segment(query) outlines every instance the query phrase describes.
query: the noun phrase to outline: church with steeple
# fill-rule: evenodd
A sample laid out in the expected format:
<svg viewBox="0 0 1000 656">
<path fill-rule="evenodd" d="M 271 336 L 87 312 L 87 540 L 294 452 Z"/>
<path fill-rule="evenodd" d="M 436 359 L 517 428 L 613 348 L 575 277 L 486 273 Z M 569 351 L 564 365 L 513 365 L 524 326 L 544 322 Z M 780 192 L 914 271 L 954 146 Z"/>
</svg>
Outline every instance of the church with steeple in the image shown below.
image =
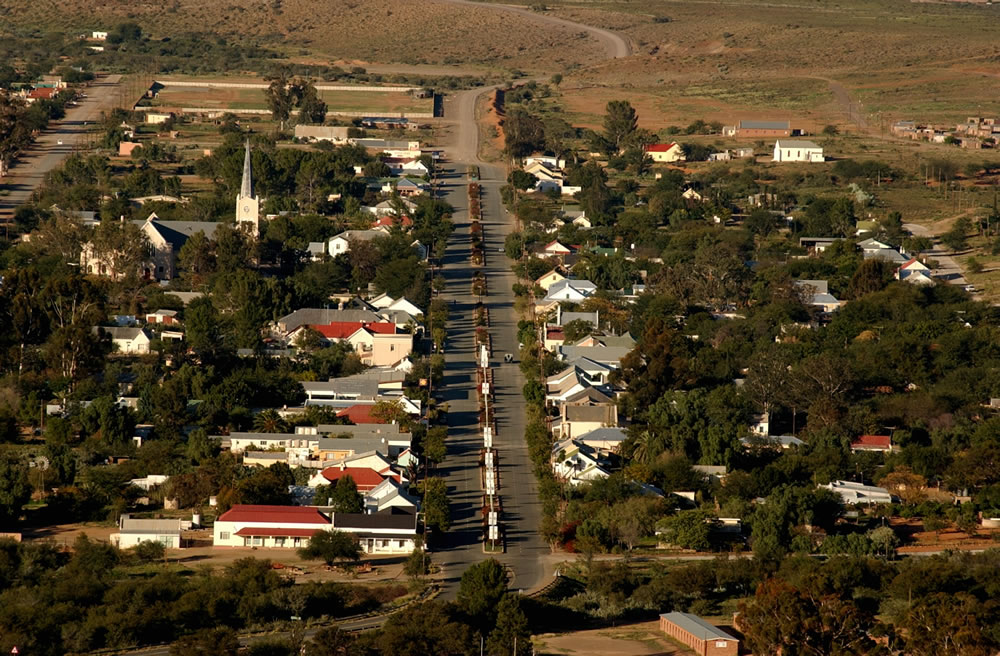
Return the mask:
<svg viewBox="0 0 1000 656">
<path fill-rule="evenodd" d="M 254 193 L 253 187 L 250 146 L 248 138 L 245 146 L 245 155 L 241 187 L 236 199 L 236 224 L 241 227 L 245 226 L 254 237 L 259 237 L 259 220 L 260 200 Z"/>
</svg>

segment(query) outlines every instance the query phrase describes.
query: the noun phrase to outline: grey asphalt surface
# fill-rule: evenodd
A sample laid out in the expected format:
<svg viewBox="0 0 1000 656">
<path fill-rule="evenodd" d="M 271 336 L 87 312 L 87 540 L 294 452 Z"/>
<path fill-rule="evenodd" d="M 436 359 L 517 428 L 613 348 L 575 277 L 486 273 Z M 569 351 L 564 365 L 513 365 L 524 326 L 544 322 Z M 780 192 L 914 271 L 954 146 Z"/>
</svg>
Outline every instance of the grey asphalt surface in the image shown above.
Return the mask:
<svg viewBox="0 0 1000 656">
<path fill-rule="evenodd" d="M 455 209 L 455 229 L 443 263 L 442 273 L 448 282 L 444 295 L 453 305 L 449 320 L 444 387 L 440 398 L 449 405 L 448 457 L 440 471 L 448 482 L 453 526 L 435 550 L 435 559 L 443 568 L 442 593 L 446 600 L 455 596 L 462 572 L 471 565 L 493 556 L 509 567 L 511 587 L 526 591 L 547 582 L 543 557 L 551 552 L 538 533 L 541 512 L 535 479 L 524 438 L 526 405 L 521 392 L 524 381 L 517 364 L 517 323 L 512 286 L 515 281 L 508 258 L 499 251 L 507 234 L 514 228 L 513 217 L 505 212 L 499 196 L 503 169 L 481 164 L 486 262 L 482 268 L 470 265 L 471 239 L 469 229 L 467 179 L 461 166 L 450 169 L 442 195 Z M 478 420 L 474 314 L 477 300 L 471 293 L 472 279 L 478 269 L 485 271 L 489 292 L 483 303 L 489 308 L 492 341 L 497 429 L 494 441 L 499 463 L 499 492 L 502 502 L 506 552 L 487 555 L 483 550 L 482 506 L 484 499 L 479 470 L 479 459 L 483 443 Z M 515 362 L 503 363 L 505 353 L 515 355 Z"/>
<path fill-rule="evenodd" d="M 47 173 L 60 165 L 68 155 L 86 145 L 90 126 L 101 119 L 101 114 L 112 109 L 118 99 L 118 87 L 121 75 L 101 76 L 82 91 L 88 96 L 80 100 L 78 105 L 67 108 L 66 116 L 61 120 L 50 124 L 49 128 L 40 134 L 33 145 L 17 159 L 11 167 L 8 175 L 0 179 L 0 190 L 6 191 L 7 195 L 0 195 L 0 223 L 10 221 L 17 207 L 27 202 L 33 192 L 44 180 Z"/>
</svg>

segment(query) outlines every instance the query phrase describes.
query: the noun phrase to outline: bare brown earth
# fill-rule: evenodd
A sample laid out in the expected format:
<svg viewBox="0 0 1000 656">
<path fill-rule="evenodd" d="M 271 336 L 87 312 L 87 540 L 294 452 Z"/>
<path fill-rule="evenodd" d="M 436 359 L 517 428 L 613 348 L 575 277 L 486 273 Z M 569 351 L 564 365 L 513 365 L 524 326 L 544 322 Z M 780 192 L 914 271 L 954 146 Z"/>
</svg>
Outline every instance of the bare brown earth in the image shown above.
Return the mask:
<svg viewBox="0 0 1000 656">
<path fill-rule="evenodd" d="M 574 28 L 488 7 L 458 6 L 445 2 L 414 3 L 403 0 L 276 0 L 268 3 L 257 0 L 170 0 L 156 3 L 127 0 L 4 0 L 2 21 L 15 27 L 75 31 L 106 29 L 126 20 L 136 21 L 152 36 L 207 31 L 237 40 L 254 40 L 280 49 L 290 56 L 325 55 L 332 61 L 347 59 L 412 65 L 464 63 L 483 64 L 493 68 L 517 68 L 527 71 L 554 70 L 601 59 L 602 44 Z"/>
</svg>

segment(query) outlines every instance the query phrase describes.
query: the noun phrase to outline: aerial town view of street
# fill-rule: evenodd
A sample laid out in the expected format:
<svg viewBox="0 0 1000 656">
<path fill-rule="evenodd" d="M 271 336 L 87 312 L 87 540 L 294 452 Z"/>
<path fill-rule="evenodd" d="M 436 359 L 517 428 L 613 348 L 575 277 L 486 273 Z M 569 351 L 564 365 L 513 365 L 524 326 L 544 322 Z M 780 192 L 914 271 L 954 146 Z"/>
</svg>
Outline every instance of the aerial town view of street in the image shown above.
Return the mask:
<svg viewBox="0 0 1000 656">
<path fill-rule="evenodd" d="M 1000 10 L 991 0 L 370 0 L 0 0 L 0 654 L 172 656 L 996 656 L 1000 645 Z"/>
</svg>

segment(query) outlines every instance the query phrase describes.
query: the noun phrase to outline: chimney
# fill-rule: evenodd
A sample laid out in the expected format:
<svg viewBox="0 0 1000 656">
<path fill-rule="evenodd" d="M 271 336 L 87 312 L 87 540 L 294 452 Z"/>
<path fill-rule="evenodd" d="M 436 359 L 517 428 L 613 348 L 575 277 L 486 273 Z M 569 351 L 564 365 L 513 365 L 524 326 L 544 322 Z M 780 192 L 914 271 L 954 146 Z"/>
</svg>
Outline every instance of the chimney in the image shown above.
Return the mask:
<svg viewBox="0 0 1000 656">
<path fill-rule="evenodd" d="M 346 461 L 342 461 L 340 464 L 340 469 L 341 471 L 345 471 L 346 469 Z"/>
</svg>

